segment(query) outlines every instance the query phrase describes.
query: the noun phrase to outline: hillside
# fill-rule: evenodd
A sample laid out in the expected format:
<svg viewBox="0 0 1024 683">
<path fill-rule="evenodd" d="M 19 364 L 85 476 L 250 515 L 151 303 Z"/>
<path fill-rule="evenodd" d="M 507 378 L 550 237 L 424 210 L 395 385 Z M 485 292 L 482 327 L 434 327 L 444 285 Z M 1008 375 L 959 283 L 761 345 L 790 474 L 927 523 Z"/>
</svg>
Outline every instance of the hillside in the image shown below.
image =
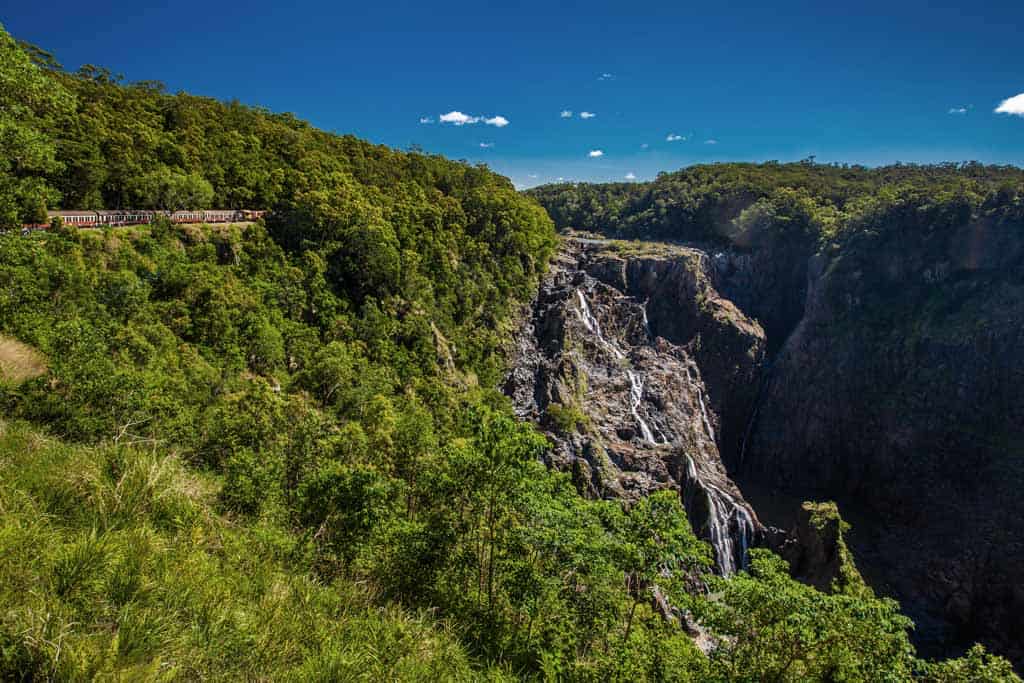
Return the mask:
<svg viewBox="0 0 1024 683">
<path fill-rule="evenodd" d="M 629 501 L 581 497 L 570 477 L 541 464 L 552 443 L 532 425 L 515 419 L 512 401 L 500 392 L 520 314 L 535 298 L 559 242 L 545 210 L 489 170 L 328 134 L 292 117 L 183 94 L 169 95 L 153 83 L 120 83 L 100 68 L 67 75 L 38 49 L 23 49 L 0 30 L 0 224 L 10 229 L 54 207 L 124 206 L 172 208 L 205 204 L 268 208 L 269 219 L 241 227 L 177 226 L 161 220 L 148 227 L 99 231 L 62 226 L 23 237 L 16 228 L 0 234 L 0 333 L 11 366 L 0 378 L 0 678 L 18 680 L 162 679 L 427 680 L 535 679 L 618 680 L 1016 680 L 1005 661 L 976 648 L 957 660 L 930 662 L 917 658 L 898 605 L 865 587 L 843 553 L 844 582 L 823 590 L 791 579 L 787 563 L 764 548 L 751 550 L 744 573 L 713 572 L 713 550 L 692 529 L 679 493 L 665 489 Z"/>
</svg>

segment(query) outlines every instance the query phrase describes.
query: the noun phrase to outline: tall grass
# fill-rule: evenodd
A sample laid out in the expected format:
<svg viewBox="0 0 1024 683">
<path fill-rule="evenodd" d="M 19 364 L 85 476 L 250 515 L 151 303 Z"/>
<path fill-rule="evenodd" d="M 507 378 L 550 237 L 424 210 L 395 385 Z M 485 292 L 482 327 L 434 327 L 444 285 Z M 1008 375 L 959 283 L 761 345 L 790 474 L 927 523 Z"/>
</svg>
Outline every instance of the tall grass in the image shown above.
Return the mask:
<svg viewBox="0 0 1024 683">
<path fill-rule="evenodd" d="M 505 679 L 504 673 L 475 669 L 453 635 L 428 615 L 372 606 L 365 590 L 349 582 L 317 583 L 302 567 L 300 549 L 291 545 L 290 534 L 267 523 L 241 527 L 213 513 L 217 482 L 187 471 L 173 455 L 113 446 L 90 448 L 73 446 L 45 437 L 25 424 L 0 424 L 0 680 L 284 680 L 307 681 L 449 680 Z"/>
</svg>

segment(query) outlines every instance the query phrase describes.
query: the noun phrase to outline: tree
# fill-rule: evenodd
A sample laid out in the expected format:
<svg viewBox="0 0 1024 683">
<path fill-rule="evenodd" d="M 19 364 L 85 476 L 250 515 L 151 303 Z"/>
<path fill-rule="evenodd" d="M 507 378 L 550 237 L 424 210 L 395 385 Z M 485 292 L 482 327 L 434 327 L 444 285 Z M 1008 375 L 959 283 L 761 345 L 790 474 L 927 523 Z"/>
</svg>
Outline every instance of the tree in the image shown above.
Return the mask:
<svg viewBox="0 0 1024 683">
<path fill-rule="evenodd" d="M 39 69 L 0 24 L 0 227 L 11 227 L 27 222 L 45 221 L 45 209 L 59 200 L 59 193 L 46 181 L 45 174 L 57 171 L 60 167 L 53 138 L 45 131 L 49 122 L 71 113 L 75 100 L 66 90 Z"/>
<path fill-rule="evenodd" d="M 676 492 L 664 489 L 643 498 L 627 511 L 619 529 L 621 541 L 620 560 L 625 572 L 626 588 L 632 600 L 623 638 L 628 642 L 637 606 L 642 602 L 652 601 L 654 588 L 666 589 L 670 596 L 681 579 L 708 570 L 712 562 L 709 546 L 696 538 L 691 528 Z"/>
<path fill-rule="evenodd" d="M 214 195 L 213 186 L 200 175 L 192 173 L 184 173 L 162 166 L 137 178 L 133 194 L 137 206 L 147 208 L 156 208 L 174 211 L 178 210 L 210 208 Z"/>
<path fill-rule="evenodd" d="M 728 579 L 713 578 L 711 589 L 718 597 L 696 604 L 701 620 L 716 636 L 718 643 L 711 655 L 712 663 L 724 680 L 799 681 L 904 681 L 911 677 L 914 661 L 907 633 L 912 622 L 901 614 L 895 600 L 878 598 L 865 586 L 851 586 L 840 593 L 828 594 L 790 579 L 786 562 L 767 550 L 755 549 L 751 551 L 751 573 L 740 573 Z"/>
</svg>

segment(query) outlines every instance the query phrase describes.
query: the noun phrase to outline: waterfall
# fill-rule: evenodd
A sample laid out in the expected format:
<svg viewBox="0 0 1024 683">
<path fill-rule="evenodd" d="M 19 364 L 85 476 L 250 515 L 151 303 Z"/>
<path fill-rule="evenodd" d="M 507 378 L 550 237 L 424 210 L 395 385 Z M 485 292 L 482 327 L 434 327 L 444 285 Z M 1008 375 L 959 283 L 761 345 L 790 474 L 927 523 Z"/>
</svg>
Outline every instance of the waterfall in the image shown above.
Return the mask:
<svg viewBox="0 0 1024 683">
<path fill-rule="evenodd" d="M 587 330 L 595 335 L 599 345 L 609 351 L 616 359 L 624 359 L 626 356 L 617 345 L 604 338 L 599 322 L 592 312 L 582 289 L 576 288 L 577 299 L 579 304 L 578 309 L 579 316 Z"/>
<path fill-rule="evenodd" d="M 688 488 L 692 487 L 692 494 L 703 493 L 708 505 L 708 515 L 707 526 L 709 541 L 714 549 L 718 567 L 723 576 L 727 576 L 747 567 L 747 554 L 750 540 L 754 532 L 753 520 L 746 508 L 737 501 L 735 497 L 709 481 L 701 480 L 694 462 L 690 456 L 686 456 L 688 484 Z M 732 531 L 734 527 L 736 531 L 735 540 Z"/>
<path fill-rule="evenodd" d="M 715 433 L 710 421 L 702 389 L 692 374 L 692 367 L 687 365 L 687 378 L 691 387 L 697 396 L 701 414 L 702 421 L 705 431 L 712 443 L 716 442 Z"/>
<path fill-rule="evenodd" d="M 630 404 L 631 412 L 639 427 L 644 440 L 653 444 L 657 443 L 649 426 L 639 413 L 639 407 L 642 400 L 643 386 L 643 381 L 638 374 L 631 370 L 627 370 L 627 374 L 630 382 Z"/>
<path fill-rule="evenodd" d="M 598 336 L 599 338 L 603 339 L 599 323 L 593 315 L 588 303 L 581 289 L 576 289 L 581 319 L 587 329 Z"/>
<path fill-rule="evenodd" d="M 640 374 L 632 370 L 627 370 L 627 374 L 630 384 L 630 411 L 638 426 L 643 440 L 651 444 L 667 443 L 667 439 L 660 429 L 655 432 L 640 413 L 640 407 L 642 402 L 644 382 Z M 626 355 L 615 341 L 605 338 L 598 320 L 593 313 L 582 289 L 578 288 L 575 291 L 578 305 L 577 310 L 578 315 L 585 328 L 594 335 L 599 346 L 609 352 L 617 359 L 625 359 Z M 645 306 L 642 306 L 644 331 L 648 331 L 648 324 Z"/>
<path fill-rule="evenodd" d="M 696 390 L 701 411 L 703 424 L 709 437 L 712 442 L 715 442 L 715 434 L 708 417 L 707 411 L 703 396 L 703 392 L 697 386 Z"/>
</svg>

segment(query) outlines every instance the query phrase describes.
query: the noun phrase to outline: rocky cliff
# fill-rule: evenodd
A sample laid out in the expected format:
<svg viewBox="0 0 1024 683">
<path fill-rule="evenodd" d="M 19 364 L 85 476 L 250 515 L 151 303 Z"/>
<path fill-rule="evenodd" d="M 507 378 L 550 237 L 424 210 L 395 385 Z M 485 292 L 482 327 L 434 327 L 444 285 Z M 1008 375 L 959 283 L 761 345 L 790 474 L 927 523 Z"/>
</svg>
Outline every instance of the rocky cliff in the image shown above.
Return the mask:
<svg viewBox="0 0 1024 683">
<path fill-rule="evenodd" d="M 773 546 L 789 559 L 796 575 L 824 588 L 835 575 L 836 549 L 808 541 L 800 499 L 835 499 L 854 526 L 847 539 L 865 577 L 877 590 L 896 597 L 918 625 L 915 638 L 922 654 L 937 657 L 979 639 L 1020 662 L 1024 640 L 1024 519 L 1019 498 L 1024 482 L 1024 246 L 1019 220 L 986 217 L 935 230 L 919 225 L 856 233 L 816 252 L 807 244 L 768 239 L 728 249 L 703 249 L 647 243 L 568 239 L 516 340 L 515 367 L 505 387 L 521 416 L 536 420 L 555 442 L 548 464 L 570 472 L 588 495 L 631 499 L 666 486 L 679 490 L 696 531 L 714 544 L 721 572 L 742 567 L 744 547 L 757 541 Z M 733 479 L 750 492 L 767 522 L 793 529 L 788 536 L 763 525 Z"/>
<path fill-rule="evenodd" d="M 905 216 L 889 230 L 864 231 L 809 259 L 806 312 L 773 361 L 743 459 L 742 478 L 799 495 L 837 498 L 844 512 L 860 520 L 850 540 L 865 572 L 881 589 L 895 594 L 918 624 L 918 644 L 926 654 L 935 654 L 979 638 L 1019 661 L 1024 651 L 1024 522 L 1020 497 L 1024 480 L 1024 242 L 1019 219 L 973 215 L 945 227 Z"/>
<path fill-rule="evenodd" d="M 765 530 L 725 470 L 719 451 L 723 432 L 732 434 L 750 412 L 752 396 L 748 389 L 756 381 L 766 344 L 763 329 L 717 293 L 713 285 L 714 265 L 705 253 L 692 249 L 658 246 L 631 253 L 616 253 L 606 241 L 568 240 L 551 270 L 517 337 L 514 368 L 504 385 L 520 416 L 536 420 L 554 441 L 548 464 L 572 473 L 580 489 L 593 496 L 633 499 L 666 487 L 679 491 L 695 531 L 713 544 L 719 571 L 729 573 L 744 565 L 747 547 L 760 539 Z"/>
</svg>

